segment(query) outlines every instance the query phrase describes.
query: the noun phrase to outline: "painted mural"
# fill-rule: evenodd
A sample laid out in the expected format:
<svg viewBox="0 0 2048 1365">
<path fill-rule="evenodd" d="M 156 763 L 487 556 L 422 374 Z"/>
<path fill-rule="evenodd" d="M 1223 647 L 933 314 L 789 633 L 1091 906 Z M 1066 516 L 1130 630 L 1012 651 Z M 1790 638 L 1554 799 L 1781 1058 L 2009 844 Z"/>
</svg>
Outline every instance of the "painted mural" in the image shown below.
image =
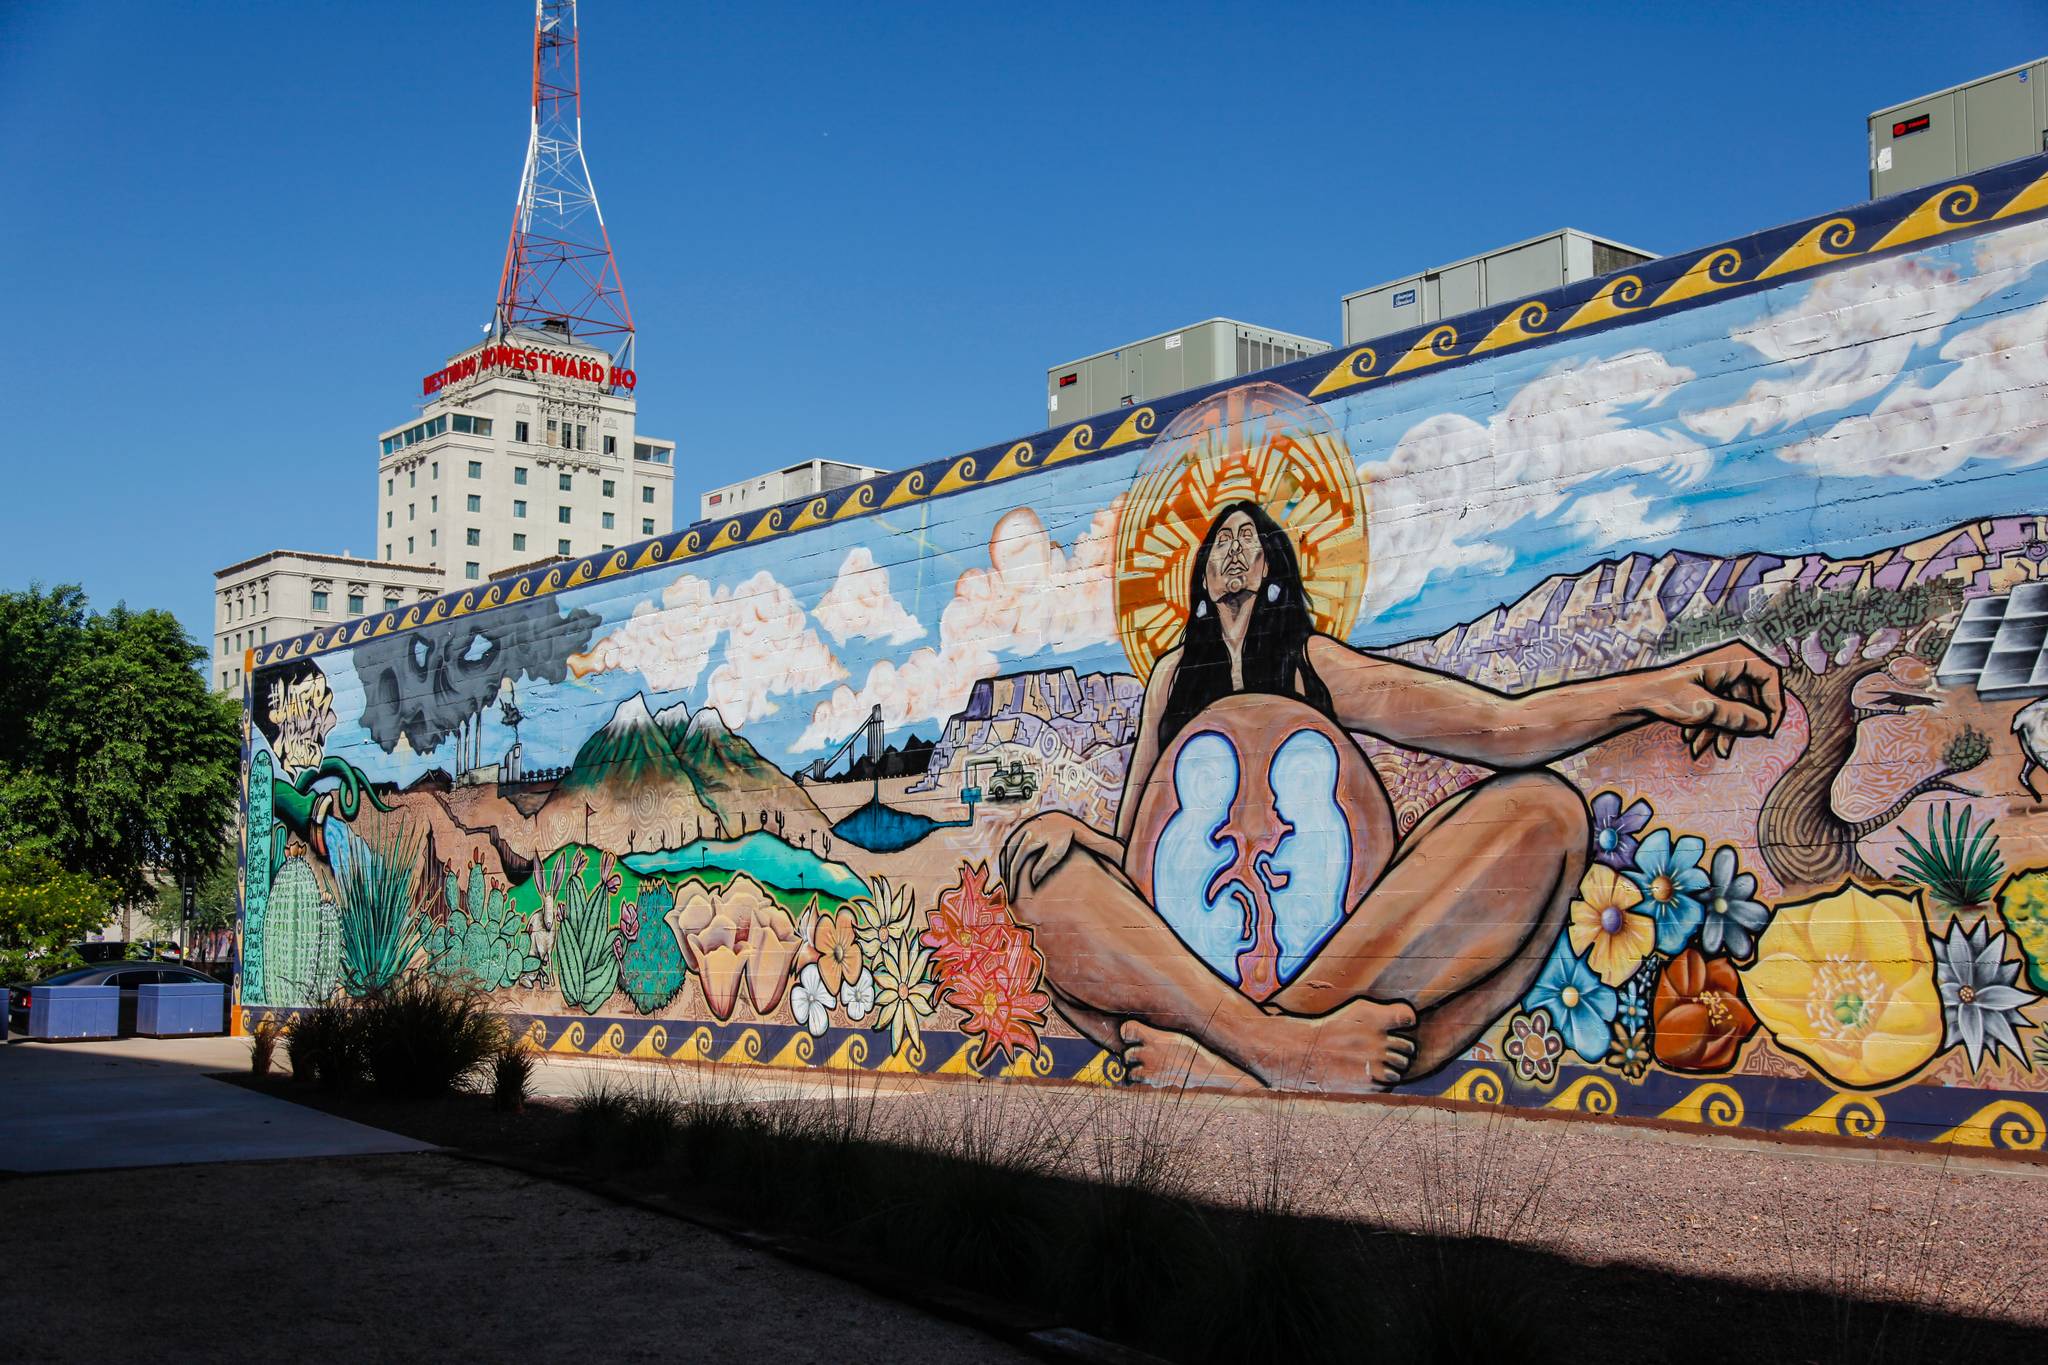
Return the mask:
<svg viewBox="0 0 2048 1365">
<path fill-rule="evenodd" d="M 2041 1148 L 2048 1118 L 2048 420 L 2048 163 L 2034 158 L 1956 185 L 1872 205 L 788 505 L 264 649 L 251 687 L 241 997 L 250 1014 L 373 992 L 417 970 L 477 984 L 546 1048 L 639 1056 L 1322 1093 L 1400 1092 L 1735 1126 Z"/>
</svg>

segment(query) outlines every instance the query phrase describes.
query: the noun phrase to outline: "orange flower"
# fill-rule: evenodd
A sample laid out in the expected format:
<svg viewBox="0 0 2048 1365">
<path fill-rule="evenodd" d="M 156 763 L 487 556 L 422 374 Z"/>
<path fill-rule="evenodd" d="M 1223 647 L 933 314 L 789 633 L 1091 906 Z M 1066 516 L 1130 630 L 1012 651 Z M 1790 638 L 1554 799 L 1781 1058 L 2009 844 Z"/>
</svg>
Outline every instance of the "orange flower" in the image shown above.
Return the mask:
<svg viewBox="0 0 2048 1365">
<path fill-rule="evenodd" d="M 740 952 L 727 944 L 707 946 L 698 941 L 695 948 L 698 975 L 709 1007 L 715 1018 L 722 1022 L 730 1019 L 734 1011 L 746 963 Z"/>
<path fill-rule="evenodd" d="M 846 982 L 858 980 L 863 969 L 862 954 L 857 938 L 854 916 L 849 908 L 842 906 L 835 914 L 818 916 L 812 943 L 819 955 L 818 966 L 820 977 L 827 991 L 836 998 Z"/>
<path fill-rule="evenodd" d="M 1688 948 L 1665 967 L 1658 980 L 1653 1003 L 1653 1054 L 1658 1062 L 1675 1071 L 1700 1072 L 1723 1071 L 1733 1064 L 1744 1042 L 1755 1032 L 1759 1021 L 1741 995 L 1741 979 L 1727 958 L 1706 959 L 1697 948 Z"/>
<path fill-rule="evenodd" d="M 775 1013 L 786 991 L 799 941 L 786 911 L 771 906 L 767 913 L 756 912 L 746 937 L 745 949 L 749 997 L 757 1011 L 764 1016 Z"/>
</svg>

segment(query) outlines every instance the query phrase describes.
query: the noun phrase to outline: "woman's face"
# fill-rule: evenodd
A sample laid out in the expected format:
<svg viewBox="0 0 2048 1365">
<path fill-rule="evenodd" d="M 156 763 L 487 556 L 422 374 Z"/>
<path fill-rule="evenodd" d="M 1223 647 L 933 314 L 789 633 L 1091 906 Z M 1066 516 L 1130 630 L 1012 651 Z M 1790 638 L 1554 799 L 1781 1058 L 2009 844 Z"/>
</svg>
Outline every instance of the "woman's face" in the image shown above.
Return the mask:
<svg viewBox="0 0 2048 1365">
<path fill-rule="evenodd" d="M 1203 591 L 1213 601 L 1221 602 L 1259 589 L 1265 582 L 1267 565 L 1258 531 L 1249 515 L 1240 510 L 1228 514 L 1216 536 L 1204 572 Z"/>
</svg>

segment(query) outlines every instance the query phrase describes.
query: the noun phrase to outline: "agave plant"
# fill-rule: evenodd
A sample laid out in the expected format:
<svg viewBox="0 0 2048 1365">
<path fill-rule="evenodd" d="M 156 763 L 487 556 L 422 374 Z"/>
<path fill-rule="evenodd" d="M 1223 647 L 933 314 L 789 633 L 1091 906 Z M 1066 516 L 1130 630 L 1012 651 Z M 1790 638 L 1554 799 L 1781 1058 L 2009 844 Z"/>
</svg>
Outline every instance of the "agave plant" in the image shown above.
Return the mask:
<svg viewBox="0 0 2048 1365">
<path fill-rule="evenodd" d="M 556 898 L 561 921 L 555 931 L 550 969 L 567 1005 L 594 1014 L 618 988 L 622 932 L 611 922 L 609 899 L 620 889 L 621 881 L 609 852 L 603 855 L 595 885 L 587 885 L 582 874 L 587 865 L 587 856 L 580 848 L 567 862 L 566 873 Z M 558 863 L 558 876 L 564 870 Z"/>
<path fill-rule="evenodd" d="M 388 837 L 373 843 L 349 831 L 345 836 L 347 855 L 336 860 L 336 887 L 339 901 L 342 985 L 349 995 L 361 997 L 388 989 L 411 963 L 422 942 L 419 924 L 414 914 L 414 888 L 422 851 L 422 840 L 396 824 Z"/>
<path fill-rule="evenodd" d="M 1959 821 L 1955 818 L 1952 802 L 1944 802 L 1939 828 L 1931 808 L 1928 812 L 1925 844 L 1907 830 L 1904 835 L 1911 850 L 1902 861 L 1902 870 L 1919 882 L 1938 900 L 1958 908 L 1982 905 L 2003 876 L 2004 866 L 1989 818 L 1972 833 L 1973 812 L 1966 806 Z"/>
</svg>

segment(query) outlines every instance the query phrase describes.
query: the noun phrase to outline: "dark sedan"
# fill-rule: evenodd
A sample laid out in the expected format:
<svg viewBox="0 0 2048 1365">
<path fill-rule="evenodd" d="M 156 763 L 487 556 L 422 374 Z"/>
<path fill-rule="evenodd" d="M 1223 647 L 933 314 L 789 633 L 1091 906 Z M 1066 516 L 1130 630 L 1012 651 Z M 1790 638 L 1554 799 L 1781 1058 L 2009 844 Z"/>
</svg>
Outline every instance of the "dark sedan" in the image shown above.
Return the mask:
<svg viewBox="0 0 2048 1365">
<path fill-rule="evenodd" d="M 192 967 L 166 962 L 110 962 L 65 970 L 37 983 L 11 985 L 7 988 L 10 1031 L 26 1032 L 33 992 L 44 985 L 96 986 L 113 985 L 120 987 L 119 1030 L 124 1035 L 134 1032 L 139 987 L 150 984 L 178 984 L 190 982 L 215 982 L 216 978 Z"/>
</svg>

